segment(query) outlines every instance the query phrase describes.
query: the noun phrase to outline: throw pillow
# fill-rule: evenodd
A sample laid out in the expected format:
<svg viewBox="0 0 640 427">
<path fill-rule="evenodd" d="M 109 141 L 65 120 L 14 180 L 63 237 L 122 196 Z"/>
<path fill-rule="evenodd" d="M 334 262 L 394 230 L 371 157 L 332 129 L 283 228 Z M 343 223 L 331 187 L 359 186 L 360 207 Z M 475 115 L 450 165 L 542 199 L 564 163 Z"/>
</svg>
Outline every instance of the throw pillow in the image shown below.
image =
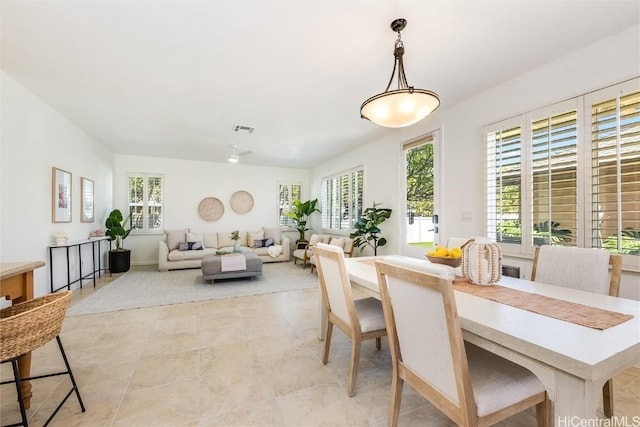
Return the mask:
<svg viewBox="0 0 640 427">
<path fill-rule="evenodd" d="M 201 242 L 182 242 L 179 244 L 178 251 L 197 250 L 203 250 L 203 243 Z"/>
<path fill-rule="evenodd" d="M 273 229 L 265 228 L 263 227 L 264 234 L 264 238 L 272 238 L 275 244 L 280 244 L 281 242 L 281 230 L 278 228 Z"/>
<path fill-rule="evenodd" d="M 255 232 L 249 232 L 249 242 L 253 242 L 253 247 L 261 247 L 255 245 L 255 242 L 260 241 L 263 239 L 264 239 L 264 232 L 262 231 L 257 231 Z"/>
<path fill-rule="evenodd" d="M 274 242 L 272 238 L 265 238 L 267 239 L 262 239 L 254 240 L 254 247 L 256 248 L 260 248 L 272 246 L 274 245 Z"/>
<path fill-rule="evenodd" d="M 332 238 L 329 244 L 333 246 L 336 246 L 341 248 L 344 249 L 345 243 L 345 239 L 343 238 Z"/>
<path fill-rule="evenodd" d="M 166 241 L 168 247 L 170 251 L 179 248 L 180 243 L 186 242 L 186 235 L 189 231 L 189 229 L 184 229 L 180 230 L 164 230 L 167 237 Z"/>
<path fill-rule="evenodd" d="M 189 248 L 189 250 L 202 250 L 204 249 L 202 241 L 196 241 L 194 242 L 188 242 Z"/>
<path fill-rule="evenodd" d="M 322 236 L 317 234 L 312 234 L 310 237 L 309 242 L 309 246 L 314 246 L 321 242 L 322 240 L 321 241 Z"/>
</svg>

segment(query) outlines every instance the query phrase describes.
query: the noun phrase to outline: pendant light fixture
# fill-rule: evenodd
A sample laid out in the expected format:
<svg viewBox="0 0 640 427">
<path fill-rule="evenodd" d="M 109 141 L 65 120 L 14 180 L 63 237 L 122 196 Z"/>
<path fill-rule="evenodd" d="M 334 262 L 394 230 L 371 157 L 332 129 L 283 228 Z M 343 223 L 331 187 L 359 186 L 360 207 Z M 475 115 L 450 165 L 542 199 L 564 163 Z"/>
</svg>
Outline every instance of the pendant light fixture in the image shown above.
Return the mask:
<svg viewBox="0 0 640 427">
<path fill-rule="evenodd" d="M 391 24 L 391 29 L 398 34 L 394 51 L 394 67 L 388 84 L 384 92 L 367 99 L 361 106 L 360 111 L 362 117 L 382 126 L 393 128 L 405 127 L 414 124 L 423 119 L 441 105 L 437 93 L 422 89 L 417 89 L 408 85 L 405 74 L 403 62 L 404 46 L 401 37 L 401 32 L 406 26 L 408 22 L 404 19 L 396 19 Z M 398 69 L 397 89 L 389 90 Z"/>
</svg>

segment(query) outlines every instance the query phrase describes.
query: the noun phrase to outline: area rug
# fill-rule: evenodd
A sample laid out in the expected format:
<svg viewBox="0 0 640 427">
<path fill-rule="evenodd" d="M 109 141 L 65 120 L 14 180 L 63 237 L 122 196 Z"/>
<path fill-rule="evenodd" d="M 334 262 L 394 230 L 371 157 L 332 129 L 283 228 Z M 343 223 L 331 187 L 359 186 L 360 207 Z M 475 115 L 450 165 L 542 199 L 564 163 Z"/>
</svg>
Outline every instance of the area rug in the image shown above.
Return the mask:
<svg viewBox="0 0 640 427">
<path fill-rule="evenodd" d="M 263 265 L 263 274 L 253 279 L 240 279 L 220 280 L 212 284 L 205 282 L 200 269 L 179 270 L 166 272 L 152 271 L 130 271 L 87 297 L 78 301 L 73 301 L 67 312 L 67 316 L 74 316 L 130 309 L 235 297 L 306 289 L 318 287 L 317 275 L 292 263 L 268 263 Z"/>
</svg>

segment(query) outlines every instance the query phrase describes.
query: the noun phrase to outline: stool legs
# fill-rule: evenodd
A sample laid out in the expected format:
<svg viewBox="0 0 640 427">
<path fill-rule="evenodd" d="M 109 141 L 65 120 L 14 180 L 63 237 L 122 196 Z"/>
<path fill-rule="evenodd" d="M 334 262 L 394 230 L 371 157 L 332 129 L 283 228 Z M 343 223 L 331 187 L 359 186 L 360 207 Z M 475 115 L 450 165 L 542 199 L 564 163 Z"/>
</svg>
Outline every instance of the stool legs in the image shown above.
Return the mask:
<svg viewBox="0 0 640 427">
<path fill-rule="evenodd" d="M 16 387 L 17 395 L 20 408 L 22 423 L 13 424 L 9 426 L 17 426 L 21 425 L 27 427 L 28 427 L 28 423 L 26 413 L 23 397 L 22 389 L 22 385 L 20 380 L 20 376 L 17 359 L 13 358 L 11 361 Z"/>
</svg>

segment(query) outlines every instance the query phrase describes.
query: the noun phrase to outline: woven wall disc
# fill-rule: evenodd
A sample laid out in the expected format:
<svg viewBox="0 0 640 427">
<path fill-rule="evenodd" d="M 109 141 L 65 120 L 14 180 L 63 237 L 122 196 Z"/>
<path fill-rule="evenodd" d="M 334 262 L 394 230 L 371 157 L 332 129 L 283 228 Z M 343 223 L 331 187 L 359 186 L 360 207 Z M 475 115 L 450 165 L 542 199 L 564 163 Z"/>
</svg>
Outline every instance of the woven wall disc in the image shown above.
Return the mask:
<svg viewBox="0 0 640 427">
<path fill-rule="evenodd" d="M 251 194 L 245 191 L 236 191 L 231 197 L 230 203 L 232 210 L 236 213 L 240 214 L 244 214 L 248 212 L 253 208 L 254 202 L 253 198 Z"/>
<path fill-rule="evenodd" d="M 198 209 L 199 214 L 204 220 L 209 221 L 215 221 L 222 217 L 224 211 L 224 207 L 222 202 L 218 198 L 212 197 L 207 197 L 202 200 L 199 204 Z"/>
</svg>

